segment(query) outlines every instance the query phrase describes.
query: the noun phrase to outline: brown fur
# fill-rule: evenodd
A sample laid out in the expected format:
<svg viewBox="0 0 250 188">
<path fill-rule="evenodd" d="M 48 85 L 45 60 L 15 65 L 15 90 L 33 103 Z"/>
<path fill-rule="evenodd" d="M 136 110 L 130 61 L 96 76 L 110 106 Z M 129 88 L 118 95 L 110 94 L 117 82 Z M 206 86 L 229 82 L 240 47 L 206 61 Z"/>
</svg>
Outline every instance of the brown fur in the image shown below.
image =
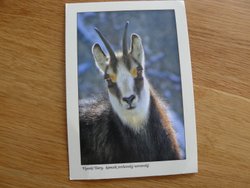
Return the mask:
<svg viewBox="0 0 250 188">
<path fill-rule="evenodd" d="M 162 124 L 166 130 L 166 133 L 170 140 L 172 144 L 172 149 L 175 150 L 178 155 L 179 160 L 181 158 L 180 156 L 179 145 L 176 138 L 174 129 L 173 128 L 164 108 L 166 108 L 167 104 L 164 102 L 163 101 L 153 88 L 150 85 L 150 92 L 152 97 L 155 102 L 155 109 L 156 107 L 159 113 L 161 118 Z"/>
</svg>

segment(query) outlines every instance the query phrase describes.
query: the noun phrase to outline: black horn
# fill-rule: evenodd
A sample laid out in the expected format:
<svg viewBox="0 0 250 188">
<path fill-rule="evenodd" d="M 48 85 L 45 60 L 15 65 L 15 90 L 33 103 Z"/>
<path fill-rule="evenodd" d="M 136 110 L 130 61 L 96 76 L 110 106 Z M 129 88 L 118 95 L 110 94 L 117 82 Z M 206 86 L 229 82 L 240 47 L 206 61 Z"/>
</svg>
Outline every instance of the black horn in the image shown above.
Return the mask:
<svg viewBox="0 0 250 188">
<path fill-rule="evenodd" d="M 123 54 L 126 58 L 128 56 L 127 41 L 127 30 L 129 22 L 128 20 L 125 25 L 125 28 L 123 36 Z"/>
<path fill-rule="evenodd" d="M 95 30 L 100 37 L 108 51 L 110 56 L 110 63 L 112 63 L 114 65 L 117 61 L 117 59 L 114 52 L 111 47 L 107 40 L 105 38 L 100 31 L 96 28 L 95 29 Z"/>
</svg>

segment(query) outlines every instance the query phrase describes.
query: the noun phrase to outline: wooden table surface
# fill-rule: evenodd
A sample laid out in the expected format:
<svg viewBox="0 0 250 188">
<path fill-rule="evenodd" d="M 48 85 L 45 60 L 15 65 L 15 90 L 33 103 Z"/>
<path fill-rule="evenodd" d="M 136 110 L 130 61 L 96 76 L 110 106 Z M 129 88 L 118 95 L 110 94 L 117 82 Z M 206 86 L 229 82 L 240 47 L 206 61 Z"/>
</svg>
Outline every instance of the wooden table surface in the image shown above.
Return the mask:
<svg viewBox="0 0 250 188">
<path fill-rule="evenodd" d="M 65 97 L 65 52 L 64 7 L 65 3 L 74 1 L 45 0 L 41 1 L 37 0 L 18 1 L 12 0 L 0 0 L 0 7 L 0 187 L 82 187 L 86 186 L 97 187 L 101 186 L 108 187 L 208 187 L 250 187 L 250 0 L 205 0 L 199 1 L 187 0 L 186 4 L 191 50 L 194 84 L 198 142 L 199 173 L 195 174 L 144 178 L 89 181 L 69 181 L 68 166 Z"/>
</svg>

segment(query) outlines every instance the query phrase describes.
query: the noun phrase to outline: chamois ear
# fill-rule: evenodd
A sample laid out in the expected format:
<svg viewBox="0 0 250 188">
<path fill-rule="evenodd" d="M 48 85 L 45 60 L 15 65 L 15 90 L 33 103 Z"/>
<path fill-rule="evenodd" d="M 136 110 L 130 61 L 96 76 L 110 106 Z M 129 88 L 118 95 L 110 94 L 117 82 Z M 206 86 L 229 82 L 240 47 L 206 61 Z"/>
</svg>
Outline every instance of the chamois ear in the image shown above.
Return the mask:
<svg viewBox="0 0 250 188">
<path fill-rule="evenodd" d="M 139 35 L 135 34 L 132 34 L 131 37 L 131 52 L 130 52 L 132 56 L 137 62 L 141 64 L 142 67 L 144 67 L 144 52 L 141 39 Z"/>
<path fill-rule="evenodd" d="M 92 53 L 94 57 L 96 66 L 97 66 L 102 73 L 104 73 L 104 72 L 106 68 L 108 59 L 107 57 L 101 48 L 99 44 L 98 45 L 97 43 L 93 45 L 92 48 Z"/>
</svg>

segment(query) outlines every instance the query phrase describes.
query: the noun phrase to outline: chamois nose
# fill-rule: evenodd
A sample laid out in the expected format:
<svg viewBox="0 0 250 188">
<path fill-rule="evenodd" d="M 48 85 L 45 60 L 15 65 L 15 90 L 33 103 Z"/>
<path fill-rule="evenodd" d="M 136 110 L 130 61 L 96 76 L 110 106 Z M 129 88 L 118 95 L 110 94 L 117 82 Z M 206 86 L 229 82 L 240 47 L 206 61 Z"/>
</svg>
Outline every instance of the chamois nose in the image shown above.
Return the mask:
<svg viewBox="0 0 250 188">
<path fill-rule="evenodd" d="M 131 95 L 130 97 L 123 97 L 122 100 L 126 102 L 127 102 L 130 106 L 135 98 L 135 95 Z"/>
</svg>

